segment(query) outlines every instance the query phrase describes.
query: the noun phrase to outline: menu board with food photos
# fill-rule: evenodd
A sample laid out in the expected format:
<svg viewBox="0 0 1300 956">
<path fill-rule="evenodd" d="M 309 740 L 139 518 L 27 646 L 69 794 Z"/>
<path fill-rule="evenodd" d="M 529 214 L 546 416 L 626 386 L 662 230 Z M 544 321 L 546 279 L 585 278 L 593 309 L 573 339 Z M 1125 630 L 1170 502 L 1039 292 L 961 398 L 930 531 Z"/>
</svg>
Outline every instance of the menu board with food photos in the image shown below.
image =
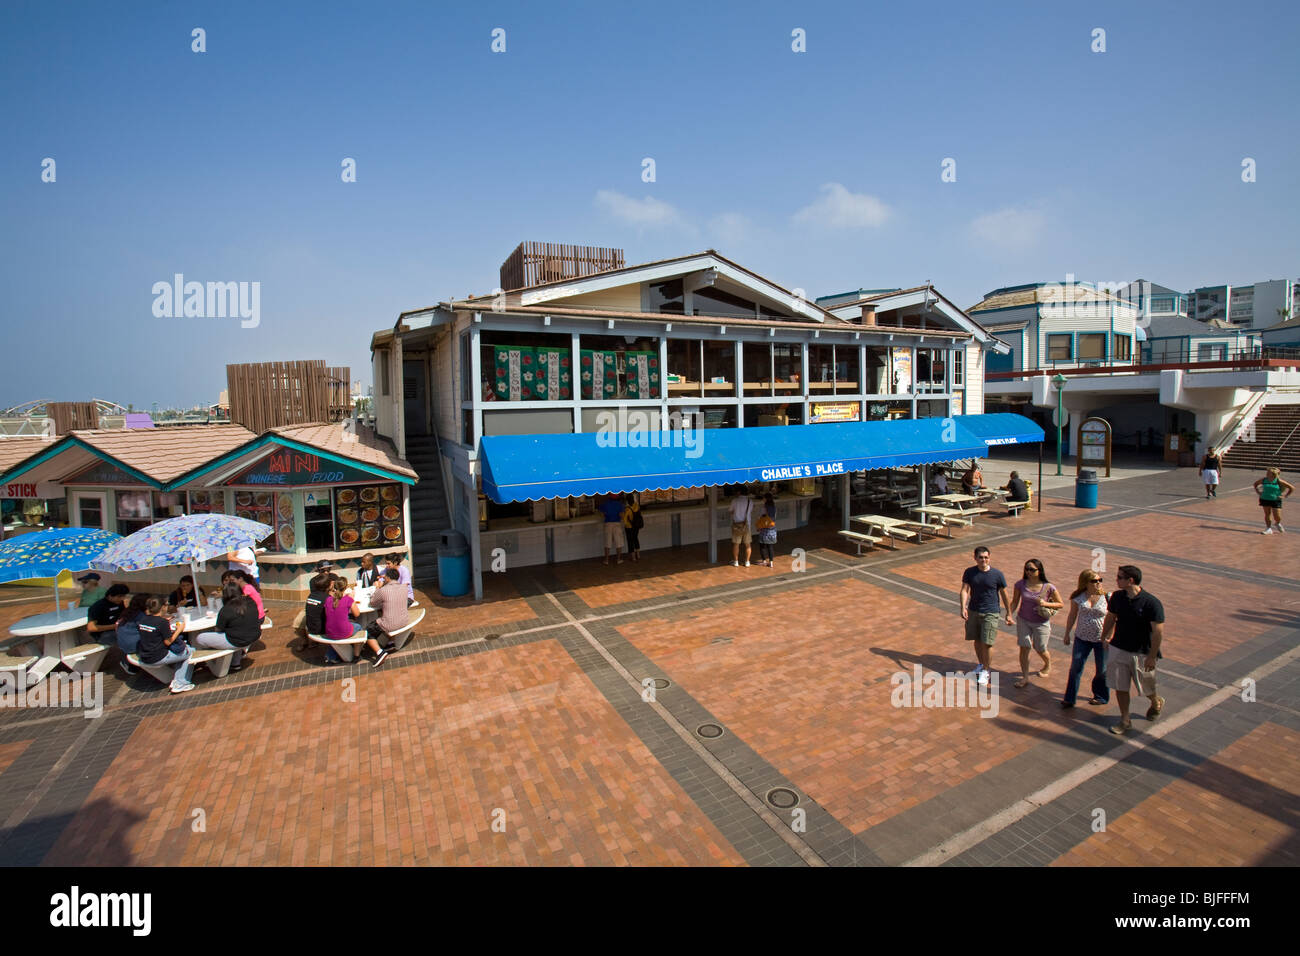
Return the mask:
<svg viewBox="0 0 1300 956">
<path fill-rule="evenodd" d="M 189 514 L 195 514 L 224 513 L 225 507 L 225 493 L 221 490 L 211 490 L 207 491 L 189 492 Z"/>
<path fill-rule="evenodd" d="M 375 550 L 388 547 L 400 547 L 404 545 L 404 525 L 400 485 L 393 483 L 355 486 L 334 489 L 335 522 L 338 550 Z"/>
<path fill-rule="evenodd" d="M 292 551 L 294 546 L 292 495 L 257 491 L 237 491 L 235 497 L 235 516 L 248 519 L 270 526 L 277 531 L 258 544 L 269 551 Z M 281 516 L 283 509 L 288 511 L 287 536 L 282 532 L 286 525 Z"/>
</svg>

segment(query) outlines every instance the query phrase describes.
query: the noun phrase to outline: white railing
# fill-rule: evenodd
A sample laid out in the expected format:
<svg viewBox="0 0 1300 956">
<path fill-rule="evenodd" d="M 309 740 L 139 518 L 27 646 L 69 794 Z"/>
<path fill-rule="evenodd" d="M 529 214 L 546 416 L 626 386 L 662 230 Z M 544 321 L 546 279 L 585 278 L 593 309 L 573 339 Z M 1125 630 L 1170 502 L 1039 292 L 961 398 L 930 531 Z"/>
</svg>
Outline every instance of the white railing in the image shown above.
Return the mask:
<svg viewBox="0 0 1300 956">
<path fill-rule="evenodd" d="M 1222 455 L 1227 453 L 1248 429 L 1252 427 L 1255 420 L 1264 407 L 1268 396 L 1268 392 L 1259 392 L 1253 394 L 1249 400 L 1241 407 L 1226 428 L 1222 430 L 1215 440 L 1206 446 L 1214 448 Z"/>
</svg>

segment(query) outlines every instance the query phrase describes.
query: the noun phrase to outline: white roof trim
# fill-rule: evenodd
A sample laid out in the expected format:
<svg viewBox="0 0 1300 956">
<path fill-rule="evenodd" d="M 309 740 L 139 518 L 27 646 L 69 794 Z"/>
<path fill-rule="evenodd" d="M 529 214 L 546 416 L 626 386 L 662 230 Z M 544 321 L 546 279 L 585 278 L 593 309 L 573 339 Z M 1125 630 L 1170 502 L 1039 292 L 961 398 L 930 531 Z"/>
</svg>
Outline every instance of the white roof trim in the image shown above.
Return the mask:
<svg viewBox="0 0 1300 956">
<path fill-rule="evenodd" d="M 580 278 L 568 283 L 521 293 L 519 305 L 530 306 L 570 297 L 631 285 L 678 277 L 705 270 L 714 270 L 718 275 L 793 314 L 821 322 L 825 321 L 826 312 L 814 304 L 791 294 L 764 280 L 756 280 L 754 276 L 710 255 L 701 255 L 670 262 L 621 270 L 616 273 Z"/>
<path fill-rule="evenodd" d="M 926 288 L 877 297 L 866 303 L 859 301 L 836 306 L 828 310 L 839 318 L 851 320 L 861 314 L 862 305 L 874 305 L 878 316 L 883 312 L 924 304 L 929 296 L 931 309 L 947 317 L 965 331 L 971 333 L 982 343 L 987 342 L 991 337 L 988 331 L 981 328 L 963 311 L 949 303 L 935 287 Z"/>
</svg>

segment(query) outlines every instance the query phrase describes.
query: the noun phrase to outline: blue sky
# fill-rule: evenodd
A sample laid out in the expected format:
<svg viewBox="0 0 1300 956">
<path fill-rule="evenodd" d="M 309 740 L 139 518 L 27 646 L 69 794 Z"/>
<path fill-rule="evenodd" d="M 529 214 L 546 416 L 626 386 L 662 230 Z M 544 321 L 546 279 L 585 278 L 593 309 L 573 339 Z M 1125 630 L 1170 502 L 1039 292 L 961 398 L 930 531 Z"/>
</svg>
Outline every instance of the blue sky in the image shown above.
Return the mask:
<svg viewBox="0 0 1300 956">
<path fill-rule="evenodd" d="M 229 362 L 323 358 L 369 381 L 369 337 L 403 310 L 494 288 L 500 263 L 522 239 L 619 247 L 636 263 L 711 247 L 780 283 L 816 296 L 860 287 L 906 286 L 930 280 L 963 307 L 997 286 L 1034 281 L 1151 279 L 1177 288 L 1300 276 L 1300 145 L 1294 105 L 1300 86 L 1300 7 L 1283 3 L 896 4 L 820 3 L 331 4 L 9 2 L 0 7 L 0 282 L 11 356 L 0 389 L 0 407 L 36 398 L 190 405 L 215 400 Z M 178 273 L 188 280 L 261 283 L 259 327 L 242 329 L 237 318 L 155 318 L 152 287 Z M 357 160 L 357 183 L 340 181 L 344 157 Z M 955 159 L 957 182 L 940 182 L 941 161 Z M 206 30 L 206 53 L 191 52 L 193 27 Z M 1242 158 L 1256 160 L 1256 182 L 1241 182 Z M 806 30 L 806 53 L 791 51 L 793 29 Z M 56 160 L 56 182 L 40 181 L 45 157 Z M 1106 52 L 1091 52 L 1093 29 L 1105 29 Z M 641 181 L 644 157 L 655 159 L 656 182 Z M 490 49 L 496 27 L 506 30 L 504 54 Z"/>
</svg>

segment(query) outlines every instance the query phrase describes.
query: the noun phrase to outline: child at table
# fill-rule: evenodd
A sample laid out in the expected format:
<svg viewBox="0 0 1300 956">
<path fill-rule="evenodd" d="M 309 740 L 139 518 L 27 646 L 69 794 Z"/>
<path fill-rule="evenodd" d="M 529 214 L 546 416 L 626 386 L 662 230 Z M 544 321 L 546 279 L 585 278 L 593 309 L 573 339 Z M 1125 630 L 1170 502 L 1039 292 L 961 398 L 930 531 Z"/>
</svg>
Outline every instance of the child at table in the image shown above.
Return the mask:
<svg viewBox="0 0 1300 956">
<path fill-rule="evenodd" d="M 139 618 L 137 626 L 139 634 L 138 654 L 142 663 L 150 666 L 173 667 L 173 677 L 170 688 L 173 694 L 178 694 L 195 688 L 192 681 L 193 667 L 191 660 L 192 650 L 183 638 L 184 623 L 174 625 L 160 614 L 164 607 L 162 600 L 156 596 L 147 598 L 144 615 Z"/>
<path fill-rule="evenodd" d="M 323 603 L 324 626 L 324 636 L 331 640 L 343 640 L 353 637 L 360 629 L 361 625 L 353 620 L 360 617 L 358 605 L 346 592 L 346 584 L 341 578 L 337 578 L 330 583 L 329 595 Z M 345 663 L 333 648 L 326 645 L 326 665 L 333 665 Z"/>
</svg>

